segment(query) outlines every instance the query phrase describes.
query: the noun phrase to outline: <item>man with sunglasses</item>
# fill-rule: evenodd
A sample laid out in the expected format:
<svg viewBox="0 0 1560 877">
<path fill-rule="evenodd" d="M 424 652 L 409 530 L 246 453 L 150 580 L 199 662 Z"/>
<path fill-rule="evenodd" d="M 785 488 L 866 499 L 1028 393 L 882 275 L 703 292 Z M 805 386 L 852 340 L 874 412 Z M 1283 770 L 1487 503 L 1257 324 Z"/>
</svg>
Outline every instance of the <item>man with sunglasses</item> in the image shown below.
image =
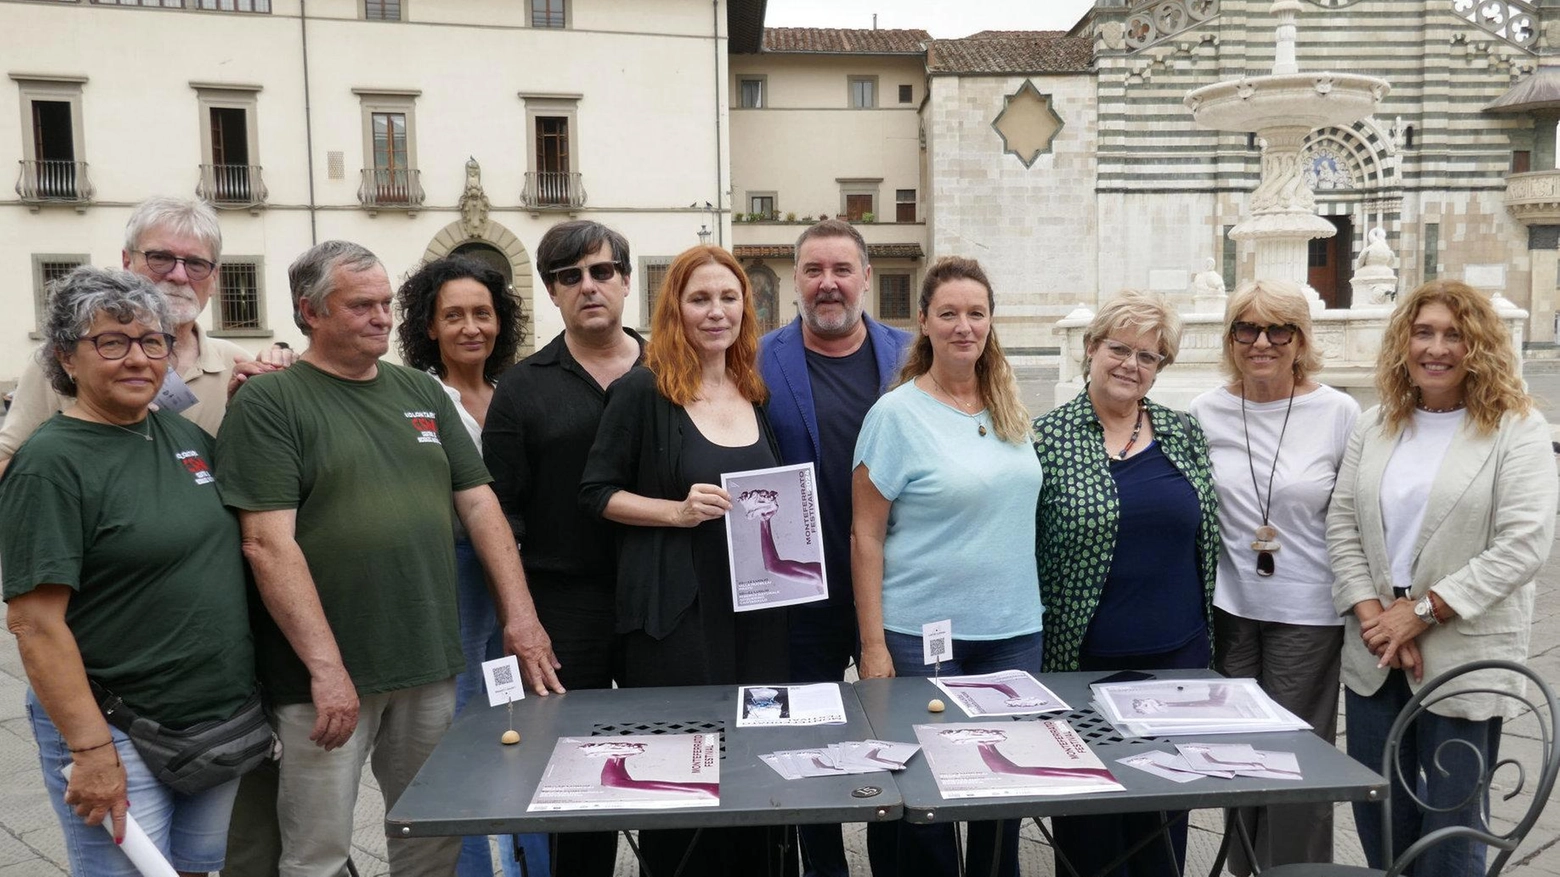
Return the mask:
<svg viewBox="0 0 1560 877">
<path fill-rule="evenodd" d="M 136 205 L 127 223 L 122 266 L 152 282 L 169 301 L 176 326 L 174 350 L 168 359 L 169 373 L 156 403 L 163 410 L 175 410 L 214 436 L 225 413 L 228 383 L 239 363 L 252 372 L 289 364 L 291 353 L 277 348 L 267 352 L 258 363 L 242 348 L 232 342 L 207 336 L 198 321 L 216 285 L 222 240 L 216 213 L 202 201 L 157 196 Z M 0 473 L 21 445 L 43 422 L 65 406 L 65 400 L 53 391 L 38 364 L 30 362 L 20 377 L 13 403 L 0 432 Z"/>
<path fill-rule="evenodd" d="M 565 221 L 549 229 L 536 246 L 536 263 L 550 298 L 559 309 L 565 328 L 551 342 L 502 374 L 489 408 L 483 431 L 483 452 L 497 495 L 519 545 L 530 592 L 561 667 L 556 675 L 567 688 L 611 688 L 618 666 L 615 626 L 616 548 L 610 525 L 581 510 L 578 500 L 584 464 L 596 435 L 609 386 L 639 362 L 644 339 L 621 323 L 631 272 L 629 244 L 621 234 L 595 221 Z M 613 833 L 575 833 L 557 835 L 553 874 L 611 877 L 617 847 Z M 514 856 L 505 855 L 506 870 Z"/>
</svg>

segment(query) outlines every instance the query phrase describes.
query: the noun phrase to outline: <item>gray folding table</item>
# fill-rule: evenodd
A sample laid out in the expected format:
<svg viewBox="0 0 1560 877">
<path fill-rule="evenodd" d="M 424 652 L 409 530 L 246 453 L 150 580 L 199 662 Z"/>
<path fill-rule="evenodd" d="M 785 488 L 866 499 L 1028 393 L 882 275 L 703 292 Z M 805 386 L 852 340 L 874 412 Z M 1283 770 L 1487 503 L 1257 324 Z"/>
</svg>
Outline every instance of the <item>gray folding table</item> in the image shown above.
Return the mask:
<svg viewBox="0 0 1560 877">
<path fill-rule="evenodd" d="M 1386 780 L 1308 731 L 1124 739 L 1090 707 L 1090 685 L 1106 673 L 1041 674 L 1040 680 L 1073 708 L 1070 712 L 1008 717 L 969 718 L 954 704 L 941 714 L 927 711 L 931 698 L 947 699 L 931 680 L 922 678 L 870 679 L 854 684 L 877 738 L 916 742 L 913 725 L 976 721 L 998 723 L 1065 718 L 1124 787 L 1125 791 L 1093 794 L 943 799 L 925 758 L 919 756 L 894 777 L 904 801 L 905 819 L 916 824 L 1033 817 L 1244 807 L 1288 803 L 1377 800 L 1386 793 Z M 1303 774 L 1303 780 L 1271 780 L 1243 777 L 1233 779 L 1205 778 L 1183 785 L 1115 762 L 1120 758 L 1150 749 L 1174 751 L 1173 739 L 1249 743 L 1260 749 L 1295 752 Z M 1209 671 L 1160 671 L 1159 678 L 1217 676 Z M 1223 850 L 1215 867 L 1222 865 Z"/>
<path fill-rule="evenodd" d="M 543 698 L 532 695 L 514 705 L 514 721 L 523 741 L 510 747 L 499 743 L 507 724 L 507 711 L 474 701 L 456 720 L 386 818 L 387 836 L 404 837 L 891 821 L 903 816 L 899 793 L 887 772 L 787 781 L 759 759 L 760 754 L 872 738 L 872 730 L 851 686 L 841 684 L 847 724 L 773 728 L 736 728 L 737 686 L 717 686 L 652 689 L 579 690 Z M 666 810 L 601 810 L 531 813 L 526 810 L 558 738 L 567 736 L 612 738 L 618 735 L 722 732 L 719 806 Z"/>
</svg>

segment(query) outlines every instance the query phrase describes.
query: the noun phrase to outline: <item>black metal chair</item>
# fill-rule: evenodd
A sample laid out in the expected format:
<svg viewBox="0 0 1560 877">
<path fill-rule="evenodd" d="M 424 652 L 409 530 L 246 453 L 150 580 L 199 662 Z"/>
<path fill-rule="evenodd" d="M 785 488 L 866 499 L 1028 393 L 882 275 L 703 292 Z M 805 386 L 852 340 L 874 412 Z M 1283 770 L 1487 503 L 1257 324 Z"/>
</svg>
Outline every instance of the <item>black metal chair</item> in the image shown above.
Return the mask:
<svg viewBox="0 0 1560 877">
<path fill-rule="evenodd" d="M 1389 733 L 1382 761 L 1382 773 L 1395 789 L 1399 783 L 1408 790 L 1407 801 L 1396 801 L 1391 794 L 1382 801 L 1384 834 L 1382 860 L 1391 862 L 1386 870 L 1329 864 L 1303 864 L 1276 866 L 1262 871 L 1263 877 L 1364 877 L 1368 875 L 1399 876 L 1426 850 L 1453 837 L 1468 838 L 1485 845 L 1495 854 L 1488 864 L 1486 877 L 1498 875 L 1536 822 L 1551 797 L 1560 768 L 1560 749 L 1556 745 L 1557 699 L 1547 682 L 1524 665 L 1502 660 L 1483 660 L 1456 667 L 1424 685 L 1399 714 Z M 1395 861 L 1392 856 L 1391 817 L 1393 806 L 1414 806 L 1427 811 L 1436 809 L 1415 794 L 1416 778 L 1396 776 L 1400 768 L 1396 756 L 1406 730 L 1434 703 L 1466 693 L 1488 693 L 1521 701 L 1534 713 L 1538 726 L 1541 762 L 1537 771 L 1532 800 L 1522 817 L 1505 833 L 1489 827 L 1489 813 L 1484 813 L 1484 827 L 1449 826 L 1430 832 L 1408 847 Z M 1455 692 L 1440 691 L 1448 682 L 1470 673 L 1491 670 L 1510 672 L 1525 676 L 1533 688 L 1523 697 L 1487 688 L 1466 689 Z M 1512 769 L 1502 776 L 1515 786 L 1501 798 L 1508 801 L 1524 791 L 1530 777 L 1526 768 L 1515 759 L 1497 757 L 1493 765 L 1485 766 L 1480 758 L 1480 779 L 1470 793 L 1485 801 L 1495 774 L 1503 768 Z M 1437 749 L 1437 758 L 1447 746 L 1459 741 L 1449 741 Z M 1450 810 L 1460 809 L 1472 799 L 1466 798 Z"/>
</svg>

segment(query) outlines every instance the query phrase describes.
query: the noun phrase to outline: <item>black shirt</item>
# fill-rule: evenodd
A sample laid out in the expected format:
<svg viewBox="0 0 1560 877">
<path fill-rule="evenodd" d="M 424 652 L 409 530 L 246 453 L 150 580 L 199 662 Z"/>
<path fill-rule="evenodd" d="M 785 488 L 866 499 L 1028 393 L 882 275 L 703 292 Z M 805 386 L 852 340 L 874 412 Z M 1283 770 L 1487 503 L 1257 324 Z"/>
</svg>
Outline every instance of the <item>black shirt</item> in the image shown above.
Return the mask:
<svg viewBox="0 0 1560 877">
<path fill-rule="evenodd" d="M 828 580 L 830 605 L 853 605 L 853 588 L 850 570 L 850 532 L 852 516 L 851 480 L 854 450 L 864 417 L 879 397 L 879 377 L 870 333 L 855 352 L 842 357 L 831 357 L 809 349 L 805 353 L 818 431 L 820 458 L 816 461 L 825 562 Z"/>
<path fill-rule="evenodd" d="M 483 451 L 496 494 L 518 542 L 527 575 L 545 574 L 593 578 L 614 576 L 616 551 L 612 526 L 579 508 L 580 476 L 597 433 L 605 401 L 605 391 L 571 354 L 561 332 L 552 342 L 509 369 L 499 379 L 483 430 Z M 623 329 L 639 343 L 642 352 L 644 341 L 636 332 Z"/>
</svg>

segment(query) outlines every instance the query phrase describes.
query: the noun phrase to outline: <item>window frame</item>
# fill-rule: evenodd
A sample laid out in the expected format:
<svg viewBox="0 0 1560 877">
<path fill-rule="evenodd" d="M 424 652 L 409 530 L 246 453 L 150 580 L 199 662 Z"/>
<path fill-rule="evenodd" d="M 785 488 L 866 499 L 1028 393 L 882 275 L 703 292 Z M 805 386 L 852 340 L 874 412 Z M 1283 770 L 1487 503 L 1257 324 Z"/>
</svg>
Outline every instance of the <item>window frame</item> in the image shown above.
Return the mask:
<svg viewBox="0 0 1560 877">
<path fill-rule="evenodd" d="M 909 271 L 886 270 L 881 272 L 875 272 L 878 287 L 874 303 L 876 311 L 875 318 L 887 324 L 908 324 L 915 319 L 916 313 L 914 298 L 914 273 Z M 885 286 L 888 281 L 902 279 L 904 283 L 904 315 L 889 314 L 884 305 Z"/>
<path fill-rule="evenodd" d="M 651 284 L 651 276 L 657 276 L 663 280 L 667 269 L 676 258 L 672 256 L 641 256 L 638 260 L 639 264 L 638 273 L 641 279 L 640 286 L 642 293 L 641 322 L 639 328 L 642 333 L 648 334 L 658 291 L 659 283 Z"/>
<path fill-rule="evenodd" d="M 879 75 L 849 75 L 847 79 L 847 108 L 855 110 L 869 110 L 876 109 L 880 106 L 879 95 Z M 869 105 L 858 105 L 856 101 L 856 88 L 857 84 L 867 84 L 871 86 L 871 101 Z"/>
<path fill-rule="evenodd" d="M 271 337 L 274 333 L 269 329 L 266 317 L 265 274 L 265 261 L 262 255 L 234 255 L 224 254 L 222 260 L 213 296 L 208 333 L 214 337 Z M 238 275 L 233 270 L 241 266 L 253 269 L 254 285 L 254 305 L 257 325 L 250 327 L 224 325 L 223 314 L 228 278 Z"/>
<path fill-rule="evenodd" d="M 863 211 L 863 216 L 867 213 L 871 213 L 876 221 L 881 221 L 881 215 L 878 208 L 881 204 L 880 191 L 882 178 L 858 179 L 840 178 L 836 180 L 840 189 L 839 203 L 840 207 L 839 214 L 845 216 L 849 219 L 850 214 L 849 205 L 849 197 L 853 195 L 870 195 L 872 210 Z"/>
<path fill-rule="evenodd" d="M 534 94 L 520 93 L 525 109 L 526 138 L 524 147 L 527 173 L 536 173 L 541 171 L 537 145 L 539 118 L 563 118 L 567 120 L 568 141 L 566 173 L 573 174 L 580 173 L 578 145 L 581 141 L 578 113 L 578 105 L 583 95 L 573 94 Z"/>
<path fill-rule="evenodd" d="M 749 209 L 748 214 L 759 214 L 762 220 L 773 220 L 779 217 L 779 205 L 777 192 L 766 190 L 753 190 L 745 193 L 745 202 Z M 766 211 L 758 210 L 753 210 L 753 202 L 758 199 L 768 199 L 770 209 Z"/>
<path fill-rule="evenodd" d="M 567 30 L 572 29 L 572 4 L 567 0 L 541 0 L 539 1 L 549 5 L 554 2 L 558 3 L 562 8 L 562 24 L 557 26 L 548 24 L 540 25 L 536 24 L 536 5 L 538 0 L 526 0 L 526 25 L 531 28 L 548 30 L 559 29 Z M 543 14 L 550 15 L 551 11 L 549 7 Z"/>
<path fill-rule="evenodd" d="M 261 168 L 257 127 L 258 113 L 258 94 L 263 88 L 259 85 L 190 82 L 190 86 L 196 91 L 199 116 L 202 164 L 216 165 L 211 116 L 212 109 L 235 109 L 244 111 L 248 167 Z M 258 202 L 265 200 L 260 195 L 265 189 L 257 173 L 249 180 L 251 201 Z M 229 207 L 239 202 L 221 202 Z"/>
<path fill-rule="evenodd" d="M 895 214 L 894 221 L 900 223 L 914 223 L 918 221 L 918 211 L 919 203 L 916 189 L 895 189 Z M 910 209 L 910 219 L 904 219 L 901 215 L 901 211 L 907 205 Z M 910 196 L 908 200 L 903 197 L 907 192 Z"/>
<path fill-rule="evenodd" d="M 12 73 L 9 77 L 17 83 L 21 117 L 22 157 L 24 161 L 37 161 L 32 105 L 36 101 L 69 103 L 72 131 L 73 162 L 86 162 L 82 101 L 82 86 L 89 81 L 85 76 L 57 76 L 53 75 Z"/>
<path fill-rule="evenodd" d="M 362 169 L 378 169 L 375 159 L 374 145 L 373 116 L 380 113 L 404 114 L 406 124 L 406 170 L 418 171 L 415 104 L 421 90 L 395 90 L 353 89 L 360 101 L 361 121 L 363 137 Z"/>
<path fill-rule="evenodd" d="M 409 22 L 408 6 L 412 0 L 359 0 L 358 9 L 360 20 L 386 22 Z M 382 9 L 385 3 L 395 2 L 397 9 L 397 17 L 391 18 L 382 15 L 376 16 L 370 15 L 369 8 L 371 3 L 377 3 Z"/>
<path fill-rule="evenodd" d="M 737 74 L 736 79 L 736 86 L 733 93 L 736 98 L 735 109 L 768 109 L 767 74 Z M 758 103 L 754 105 L 749 105 L 744 102 L 743 86 L 748 83 L 756 83 L 758 87 Z"/>
<path fill-rule="evenodd" d="M 33 292 L 34 314 L 34 328 L 28 333 L 30 339 L 36 340 L 40 339 L 45 309 L 45 292 L 44 265 L 52 263 L 73 263 L 75 267 L 92 264 L 91 254 L 86 253 L 32 253 L 31 258 L 31 273 Z"/>
<path fill-rule="evenodd" d="M 898 87 L 898 103 L 902 105 L 914 103 L 914 88 L 913 84 L 901 83 Z"/>
</svg>

